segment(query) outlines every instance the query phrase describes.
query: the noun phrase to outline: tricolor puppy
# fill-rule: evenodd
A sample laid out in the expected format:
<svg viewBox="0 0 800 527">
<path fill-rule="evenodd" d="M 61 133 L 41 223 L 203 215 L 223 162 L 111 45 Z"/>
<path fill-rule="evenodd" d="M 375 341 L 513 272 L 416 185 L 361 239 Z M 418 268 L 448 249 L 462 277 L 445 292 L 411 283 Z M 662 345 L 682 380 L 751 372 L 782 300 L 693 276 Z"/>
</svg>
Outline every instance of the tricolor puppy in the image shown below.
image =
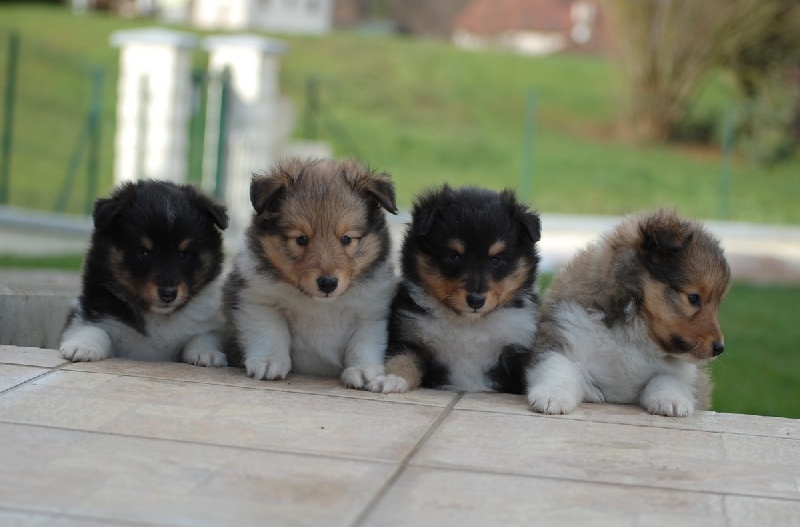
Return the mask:
<svg viewBox="0 0 800 527">
<path fill-rule="evenodd" d="M 535 411 L 551 414 L 569 413 L 581 402 L 637 403 L 651 413 L 669 416 L 687 416 L 695 410 L 708 408 L 710 401 L 710 381 L 704 365 L 724 351 L 723 337 L 718 318 L 718 308 L 730 285 L 730 270 L 718 241 L 698 223 L 680 217 L 672 210 L 658 210 L 649 214 L 629 216 L 610 233 L 578 254 L 554 280 L 546 295 L 535 348 L 535 363 L 528 372 L 528 400 Z"/>
<path fill-rule="evenodd" d="M 190 186 L 181 186 L 166 182 L 147 180 L 120 185 L 109 198 L 95 201 L 93 214 L 94 228 L 84 266 L 82 293 L 74 305 L 62 334 L 60 349 L 63 356 L 71 361 L 96 361 L 112 356 L 159 361 L 181 361 L 204 366 L 224 366 L 226 362 L 221 343 L 223 324 L 221 309 L 222 295 L 220 274 L 224 258 L 221 230 L 227 227 L 228 220 L 225 209 Z"/>
<path fill-rule="evenodd" d="M 234 261 L 234 267 L 225 287 L 225 313 L 232 331 L 227 348 L 230 363 L 244 365 L 248 375 L 261 379 L 283 379 L 290 371 L 301 374 L 340 376 L 345 385 L 361 389 L 384 370 L 389 305 L 396 286 L 396 279 L 390 259 L 390 237 L 383 209 L 396 213 L 394 188 L 388 175 L 374 173 L 354 161 L 308 160 L 291 159 L 280 163 L 267 173 L 255 176 L 251 184 L 251 199 L 255 213 L 245 235 L 245 245 Z"/>
<path fill-rule="evenodd" d="M 386 374 L 369 384 L 369 390 L 384 392 L 403 392 L 420 386 L 463 391 L 492 391 L 524 393 L 524 377 L 536 331 L 539 302 L 535 285 L 538 261 L 535 244 L 540 238 L 540 218 L 517 201 L 512 191 L 496 192 L 475 188 L 452 189 L 446 186 L 422 195 L 413 206 L 412 220 L 402 248 L 403 281 L 392 304 Z"/>
</svg>

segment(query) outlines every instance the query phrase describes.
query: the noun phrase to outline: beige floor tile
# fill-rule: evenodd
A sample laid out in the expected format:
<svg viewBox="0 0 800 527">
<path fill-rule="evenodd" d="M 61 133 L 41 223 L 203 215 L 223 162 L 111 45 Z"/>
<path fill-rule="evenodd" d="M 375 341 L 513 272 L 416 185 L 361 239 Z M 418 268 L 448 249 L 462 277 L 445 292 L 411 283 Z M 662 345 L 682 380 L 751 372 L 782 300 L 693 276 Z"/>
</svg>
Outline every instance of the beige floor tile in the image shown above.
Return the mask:
<svg viewBox="0 0 800 527">
<path fill-rule="evenodd" d="M 457 410 L 451 413 L 418 453 L 412 463 L 445 467 L 458 467 L 488 471 L 653 487 L 746 494 L 758 496 L 800 499 L 800 441 L 765 437 L 747 437 L 697 431 L 623 425 L 543 417 L 536 415 L 495 414 Z"/>
<path fill-rule="evenodd" d="M 148 524 L 237 526 L 256 525 L 349 525 L 395 469 L 389 464 L 249 450 L 6 424 L 0 426 L 7 461 L 0 465 L 0 506 L 37 512 L 144 522 Z"/>
<path fill-rule="evenodd" d="M 800 439 L 800 420 L 795 419 L 708 412 L 697 412 L 686 418 L 673 418 L 651 415 L 637 405 L 593 404 L 583 403 L 574 412 L 563 416 L 550 416 L 553 418 L 646 426 L 739 434 L 780 438 Z M 456 409 L 496 412 L 523 415 L 532 415 L 524 396 L 504 394 L 475 393 L 466 395 L 456 404 Z"/>
<path fill-rule="evenodd" d="M 133 361 L 116 358 L 97 362 L 69 364 L 63 368 L 74 371 L 92 372 L 186 381 L 260 389 L 321 394 L 371 400 L 387 401 L 445 407 L 452 401 L 456 394 L 452 392 L 421 389 L 405 394 L 378 394 L 362 390 L 356 390 L 344 387 L 338 378 L 332 378 L 292 375 L 284 381 L 269 381 L 255 380 L 247 376 L 242 368 L 203 368 L 180 363 L 173 363 Z"/>
<path fill-rule="evenodd" d="M 726 525 L 721 496 L 710 494 L 695 494 L 674 490 L 634 488 L 592 483 L 552 480 L 510 475 L 484 474 L 418 467 L 409 467 L 361 525 L 386 527 L 397 526 L 518 526 L 615 526 L 664 525 L 710 527 Z"/>
<path fill-rule="evenodd" d="M 0 421 L 23 423 L 215 444 L 395 461 L 403 458 L 426 432 L 443 410 L 436 407 L 273 390 L 245 389 L 227 386 L 104 374 L 58 371 L 28 383 L 0 397 Z"/>
<path fill-rule="evenodd" d="M 28 347 L 6 346 L 0 346 L 0 363 L 47 367 L 54 367 L 68 362 L 62 358 L 57 350 Z"/>
<path fill-rule="evenodd" d="M 130 522 L 107 519 L 100 519 L 83 516 L 69 517 L 62 515 L 33 512 L 8 511 L 0 509 L 0 525 L 7 527 L 141 527 L 141 523 L 137 522 Z"/>
<path fill-rule="evenodd" d="M 41 368 L 8 364 L 0 364 L 0 392 L 10 389 L 27 381 L 50 371 L 50 370 Z"/>
<path fill-rule="evenodd" d="M 726 496 L 724 503 L 730 527 L 783 527 L 800 525 L 800 501 L 775 500 L 771 499 L 734 496 Z"/>
</svg>

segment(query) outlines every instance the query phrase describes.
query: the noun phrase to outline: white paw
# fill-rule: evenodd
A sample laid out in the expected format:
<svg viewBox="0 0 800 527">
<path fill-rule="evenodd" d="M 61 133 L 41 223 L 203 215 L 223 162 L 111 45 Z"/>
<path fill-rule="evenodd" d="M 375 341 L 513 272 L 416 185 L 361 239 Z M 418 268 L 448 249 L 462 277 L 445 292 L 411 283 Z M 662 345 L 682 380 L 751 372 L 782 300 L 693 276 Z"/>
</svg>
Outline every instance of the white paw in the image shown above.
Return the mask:
<svg viewBox="0 0 800 527">
<path fill-rule="evenodd" d="M 409 386 L 406 380 L 394 374 L 390 374 L 386 375 L 380 375 L 366 385 L 367 390 L 378 393 L 404 393 L 409 391 Z"/>
<path fill-rule="evenodd" d="M 540 413 L 549 414 L 565 414 L 569 413 L 575 409 L 580 401 L 575 396 L 573 392 L 568 390 L 552 389 L 548 389 L 540 387 L 534 387 L 528 390 L 527 399 L 533 410 Z"/>
<path fill-rule="evenodd" d="M 99 361 L 108 358 L 111 353 L 111 339 L 105 331 L 95 327 L 83 327 L 78 330 L 69 338 L 64 340 L 60 346 L 60 350 L 62 357 L 73 362 L 90 361 Z"/>
<path fill-rule="evenodd" d="M 645 401 L 642 401 L 643 405 L 648 412 L 652 414 L 673 417 L 685 417 L 694 412 L 694 403 L 692 400 L 680 397 L 652 397 Z"/>
<path fill-rule="evenodd" d="M 187 350 L 183 358 L 184 362 L 192 365 L 208 367 L 222 367 L 227 366 L 227 360 L 225 354 L 218 350 L 203 348 Z"/>
<path fill-rule="evenodd" d="M 288 357 L 284 358 L 280 357 L 272 357 L 257 356 L 253 357 L 249 357 L 243 362 L 248 375 L 256 379 L 275 380 L 286 378 L 291 368 L 291 361 Z"/>
<path fill-rule="evenodd" d="M 584 391 L 584 397 L 583 401 L 590 403 L 604 403 L 604 397 L 601 391 L 596 386 L 592 385 L 586 385 L 583 387 Z"/>
<path fill-rule="evenodd" d="M 363 364 L 365 365 L 352 366 L 345 369 L 341 375 L 341 379 L 345 386 L 360 389 L 367 387 L 367 385 L 378 377 L 384 374 L 385 368 L 383 364 Z"/>
</svg>

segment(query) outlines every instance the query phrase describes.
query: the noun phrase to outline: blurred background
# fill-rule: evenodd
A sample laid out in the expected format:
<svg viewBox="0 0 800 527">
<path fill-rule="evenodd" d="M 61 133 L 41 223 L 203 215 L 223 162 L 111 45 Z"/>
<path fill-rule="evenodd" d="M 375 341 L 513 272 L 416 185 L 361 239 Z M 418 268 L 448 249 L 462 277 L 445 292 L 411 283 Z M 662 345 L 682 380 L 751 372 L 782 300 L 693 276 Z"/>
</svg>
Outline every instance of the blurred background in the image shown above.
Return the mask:
<svg viewBox="0 0 800 527">
<path fill-rule="evenodd" d="M 800 4 L 795 0 L 120 0 L 0 2 L 0 270 L 0 289 L 18 293 L 21 273 L 40 268 L 34 279 L 49 285 L 60 276 L 73 288 L 86 246 L 92 202 L 122 180 L 157 176 L 197 184 L 227 203 L 236 214 L 250 214 L 245 186 L 252 172 L 287 154 L 351 156 L 393 176 L 402 210 L 423 187 L 444 183 L 516 189 L 521 198 L 544 215 L 543 245 L 551 232 L 582 241 L 626 213 L 668 205 L 750 245 L 721 313 L 727 351 L 714 365 L 716 411 L 800 417 L 799 383 L 800 241 Z M 125 55 L 132 47 L 155 44 L 175 50 L 171 63 L 143 60 L 133 70 Z M 167 106 L 148 111 L 164 95 Z"/>
</svg>

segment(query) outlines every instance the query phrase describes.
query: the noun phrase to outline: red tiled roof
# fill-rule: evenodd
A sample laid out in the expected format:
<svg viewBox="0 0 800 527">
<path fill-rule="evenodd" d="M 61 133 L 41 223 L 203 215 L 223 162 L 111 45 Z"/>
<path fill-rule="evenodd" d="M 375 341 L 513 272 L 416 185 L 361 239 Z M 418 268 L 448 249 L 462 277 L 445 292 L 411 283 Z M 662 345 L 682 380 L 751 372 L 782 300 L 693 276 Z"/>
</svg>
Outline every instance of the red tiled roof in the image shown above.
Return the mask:
<svg viewBox="0 0 800 527">
<path fill-rule="evenodd" d="M 550 32 L 566 32 L 571 27 L 570 10 L 573 0 L 473 0 L 455 17 L 454 28 L 464 30 L 475 34 L 488 35 L 495 34 L 510 30 L 526 30 Z"/>
</svg>

